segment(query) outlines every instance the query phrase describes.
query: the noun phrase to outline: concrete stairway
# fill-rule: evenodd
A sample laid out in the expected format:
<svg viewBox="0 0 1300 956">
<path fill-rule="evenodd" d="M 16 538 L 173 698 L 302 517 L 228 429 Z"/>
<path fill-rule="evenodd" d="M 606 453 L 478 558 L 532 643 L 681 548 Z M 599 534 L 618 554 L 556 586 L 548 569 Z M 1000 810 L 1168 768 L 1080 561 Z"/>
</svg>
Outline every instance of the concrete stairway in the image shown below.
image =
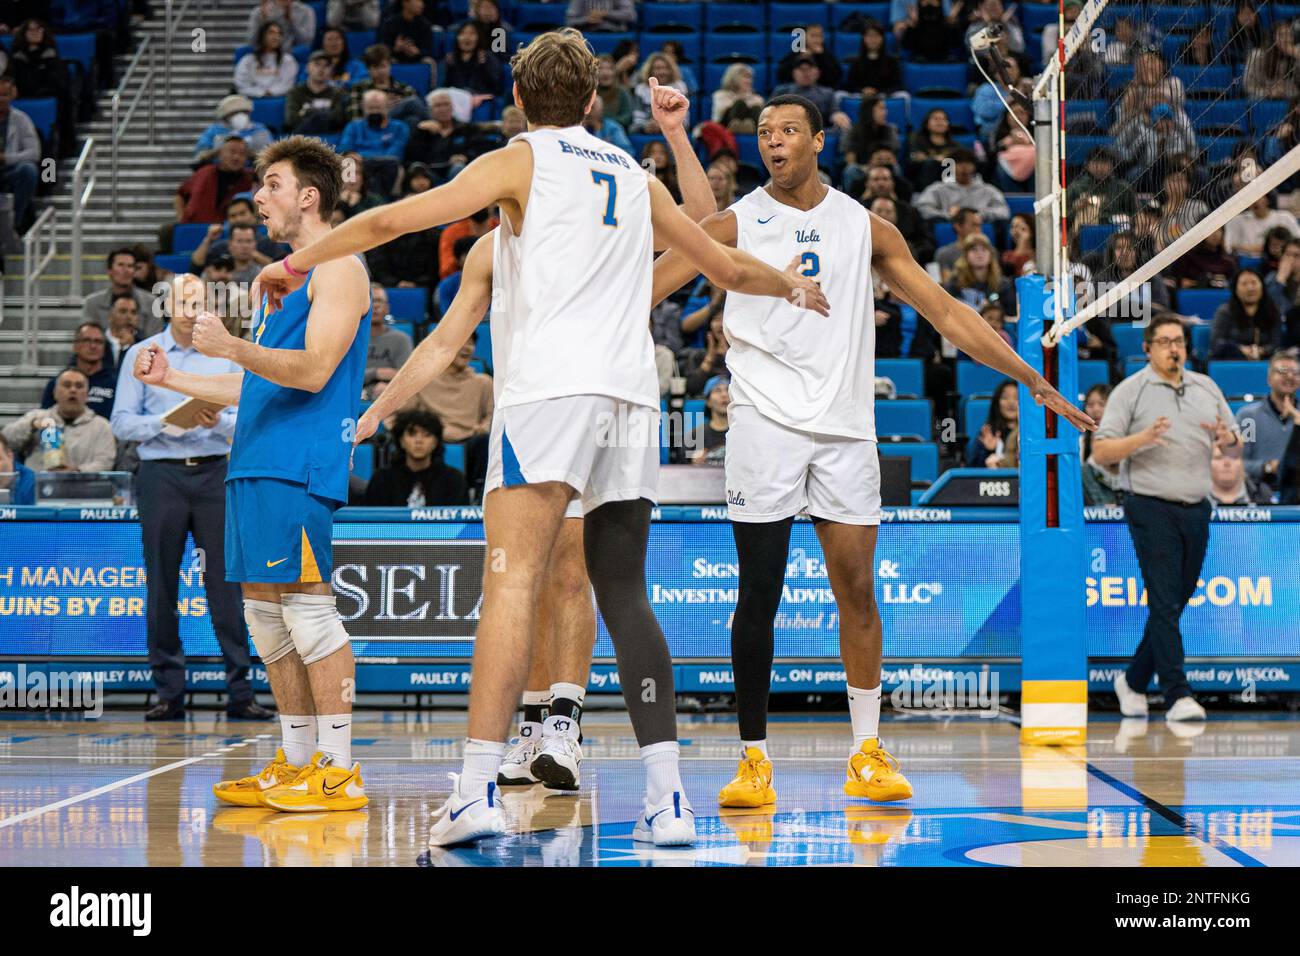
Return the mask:
<svg viewBox="0 0 1300 956">
<path fill-rule="evenodd" d="M 94 119 L 79 126 L 79 148 L 88 136 L 94 139 L 98 165 L 95 188 L 84 214 L 82 229 L 82 295 L 104 288 L 105 255 L 119 246 L 142 242 L 156 248 L 159 227 L 175 219 L 173 197 L 176 188 L 191 172 L 190 163 L 197 137 L 212 121 L 215 104 L 232 89 L 234 49 L 245 41 L 246 20 L 255 0 L 206 0 L 200 8 L 196 0 L 175 32 L 170 97 L 165 96 L 163 50 L 165 31 L 162 3 L 153 3 L 154 17 L 137 27 L 136 41 L 147 35 L 155 52 L 156 78 L 153 139 L 148 136 L 148 93 L 142 99 L 126 132 L 118 140 L 117 211 L 112 209 L 112 90 L 101 91 Z M 35 376 L 14 374 L 21 357 L 24 265 L 22 253 L 6 256 L 3 295 L 3 319 L 0 323 L 0 426 L 35 406 L 47 380 L 69 361 L 75 328 L 81 317 L 80 300 L 71 298 L 71 226 L 73 157 L 59 164 L 57 191 L 44 201 L 56 209 L 55 255 L 42 277 L 39 290 L 40 367 Z M 123 112 L 139 85 L 139 67 L 123 99 Z M 202 29 L 203 51 L 194 52 L 194 29 Z M 118 77 L 124 72 L 133 52 L 118 59 Z"/>
</svg>

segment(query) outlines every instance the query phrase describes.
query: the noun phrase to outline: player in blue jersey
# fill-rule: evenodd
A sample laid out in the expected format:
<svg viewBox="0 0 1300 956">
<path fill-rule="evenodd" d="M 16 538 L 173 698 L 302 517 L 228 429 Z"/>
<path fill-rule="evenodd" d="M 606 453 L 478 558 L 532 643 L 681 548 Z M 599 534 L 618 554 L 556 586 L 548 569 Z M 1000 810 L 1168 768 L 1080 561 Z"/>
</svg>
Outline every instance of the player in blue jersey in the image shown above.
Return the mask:
<svg viewBox="0 0 1300 956">
<path fill-rule="evenodd" d="M 351 759 L 351 707 L 355 689 L 355 665 L 348 635 L 336 610 L 332 586 L 331 526 L 334 510 L 346 503 L 353 430 L 359 409 L 369 335 L 370 283 L 363 261 L 355 255 L 320 264 L 270 314 L 259 306 L 252 315 L 252 341 L 233 337 L 218 316 L 203 310 L 195 322 L 194 345 L 202 354 L 230 359 L 246 371 L 205 377 L 171 369 L 162 350 L 152 346 L 137 357 L 136 377 L 196 398 L 240 406 L 227 477 L 226 575 L 242 584 L 247 624 L 281 712 L 283 740 L 274 760 L 256 775 L 216 784 L 214 794 L 227 803 L 289 811 L 356 810 L 368 803 L 359 768 Z M 326 235 L 342 186 L 342 161 L 336 152 L 318 139 L 291 137 L 264 149 L 257 160 L 263 183 L 254 200 L 271 238 L 299 250 Z"/>
</svg>

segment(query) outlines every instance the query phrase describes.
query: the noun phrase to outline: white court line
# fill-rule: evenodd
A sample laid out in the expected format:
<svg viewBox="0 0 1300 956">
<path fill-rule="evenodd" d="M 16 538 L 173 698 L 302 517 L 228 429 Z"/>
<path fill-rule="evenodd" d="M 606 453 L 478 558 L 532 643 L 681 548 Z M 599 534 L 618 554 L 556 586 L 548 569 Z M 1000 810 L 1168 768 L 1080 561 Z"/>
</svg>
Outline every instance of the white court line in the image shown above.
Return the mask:
<svg viewBox="0 0 1300 956">
<path fill-rule="evenodd" d="M 1228 761 L 1265 762 L 1300 762 L 1300 755 L 1260 756 L 1148 756 L 1098 755 L 1089 759 L 1094 763 L 1119 760 L 1131 763 L 1152 763 L 1165 762 L 1194 763 Z M 116 762 L 129 762 L 135 759 L 127 755 L 100 755 L 89 759 L 80 754 L 53 755 L 9 754 L 0 756 L 0 767 L 8 760 L 87 760 L 87 766 L 102 766 Z M 976 764 L 1022 763 L 1024 758 L 1016 757 L 907 757 L 907 764 L 953 763 Z M 390 762 L 414 762 L 437 763 L 460 759 L 459 755 L 432 757 L 372 755 L 367 756 L 367 762 L 378 764 Z M 792 763 L 821 763 L 844 764 L 844 757 L 781 757 L 774 758 L 784 765 Z M 683 762 L 734 762 L 734 755 L 725 754 L 714 757 L 683 755 L 678 759 Z M 586 760 L 606 762 L 640 762 L 640 756 L 602 756 L 588 754 Z M 194 760 L 222 756 L 214 752 L 205 754 Z"/>
<path fill-rule="evenodd" d="M 0 829 L 18 824 L 45 814 L 121 788 L 132 784 L 203 760 L 205 756 L 200 756 L 186 759 L 168 764 L 150 771 L 144 772 L 86 792 L 12 816 L 0 819 Z"/>
</svg>

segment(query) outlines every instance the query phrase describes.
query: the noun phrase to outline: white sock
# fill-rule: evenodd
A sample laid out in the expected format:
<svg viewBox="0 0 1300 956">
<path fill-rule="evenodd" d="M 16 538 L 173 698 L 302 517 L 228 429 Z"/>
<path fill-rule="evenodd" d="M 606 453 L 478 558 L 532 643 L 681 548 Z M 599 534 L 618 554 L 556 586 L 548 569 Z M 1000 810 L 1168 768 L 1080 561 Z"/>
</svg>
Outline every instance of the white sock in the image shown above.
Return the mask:
<svg viewBox="0 0 1300 956">
<path fill-rule="evenodd" d="M 581 706 L 585 700 L 585 688 L 575 684 L 567 683 L 552 683 L 550 690 L 550 700 L 565 699 L 572 700 Z"/>
<path fill-rule="evenodd" d="M 352 713 L 334 715 L 317 715 L 317 749 L 323 754 L 331 758 L 335 766 L 350 769 L 353 765 L 351 753 L 351 741 Z"/>
<path fill-rule="evenodd" d="M 855 747 L 860 747 L 865 740 L 879 737 L 879 720 L 882 691 L 879 684 L 871 689 L 861 689 L 848 686 L 847 690 L 851 721 Z"/>
<path fill-rule="evenodd" d="M 282 746 L 287 762 L 294 766 L 300 767 L 306 764 L 312 757 L 316 747 L 317 719 L 314 715 L 302 716 L 290 716 L 281 714 L 280 719 L 282 727 Z"/>
<path fill-rule="evenodd" d="M 461 798 L 485 792 L 488 784 L 496 781 L 505 750 L 505 743 L 469 738 L 465 743 L 462 771 L 457 786 L 457 790 Z"/>
<path fill-rule="evenodd" d="M 754 748 L 761 751 L 765 759 L 770 759 L 767 747 L 767 740 L 763 739 L 764 740 L 752 741 L 741 740 L 742 752 L 742 759 L 744 759 L 746 748 Z"/>
<path fill-rule="evenodd" d="M 677 741 L 667 741 L 640 748 L 640 754 L 646 774 L 647 798 L 649 806 L 656 806 L 668 798 L 675 791 L 683 791 L 683 787 L 680 776 L 679 764 L 680 748 Z"/>
</svg>

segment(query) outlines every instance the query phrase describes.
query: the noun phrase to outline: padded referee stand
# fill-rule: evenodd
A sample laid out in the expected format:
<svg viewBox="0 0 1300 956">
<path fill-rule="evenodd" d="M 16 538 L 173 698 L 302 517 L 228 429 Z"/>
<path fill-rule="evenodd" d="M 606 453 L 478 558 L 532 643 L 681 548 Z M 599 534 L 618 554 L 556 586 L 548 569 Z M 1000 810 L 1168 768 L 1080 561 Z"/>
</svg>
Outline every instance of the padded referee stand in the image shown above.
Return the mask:
<svg viewBox="0 0 1300 956">
<path fill-rule="evenodd" d="M 1021 708 L 1021 743 L 1029 745 L 1080 746 L 1086 742 L 1088 676 L 1085 631 L 1085 549 L 1078 430 L 1066 420 L 1056 417 L 1056 438 L 1049 438 L 1045 411 L 1022 384 L 1019 389 L 1020 414 Z M 1078 392 L 1077 336 L 1067 336 L 1052 350 L 1045 350 L 1040 339 L 1054 309 L 1046 277 L 1039 274 L 1017 279 L 1019 354 L 1029 365 L 1055 383 L 1060 393 L 1073 401 Z M 1055 363 L 1055 378 L 1045 367 L 1045 363 Z"/>
</svg>

